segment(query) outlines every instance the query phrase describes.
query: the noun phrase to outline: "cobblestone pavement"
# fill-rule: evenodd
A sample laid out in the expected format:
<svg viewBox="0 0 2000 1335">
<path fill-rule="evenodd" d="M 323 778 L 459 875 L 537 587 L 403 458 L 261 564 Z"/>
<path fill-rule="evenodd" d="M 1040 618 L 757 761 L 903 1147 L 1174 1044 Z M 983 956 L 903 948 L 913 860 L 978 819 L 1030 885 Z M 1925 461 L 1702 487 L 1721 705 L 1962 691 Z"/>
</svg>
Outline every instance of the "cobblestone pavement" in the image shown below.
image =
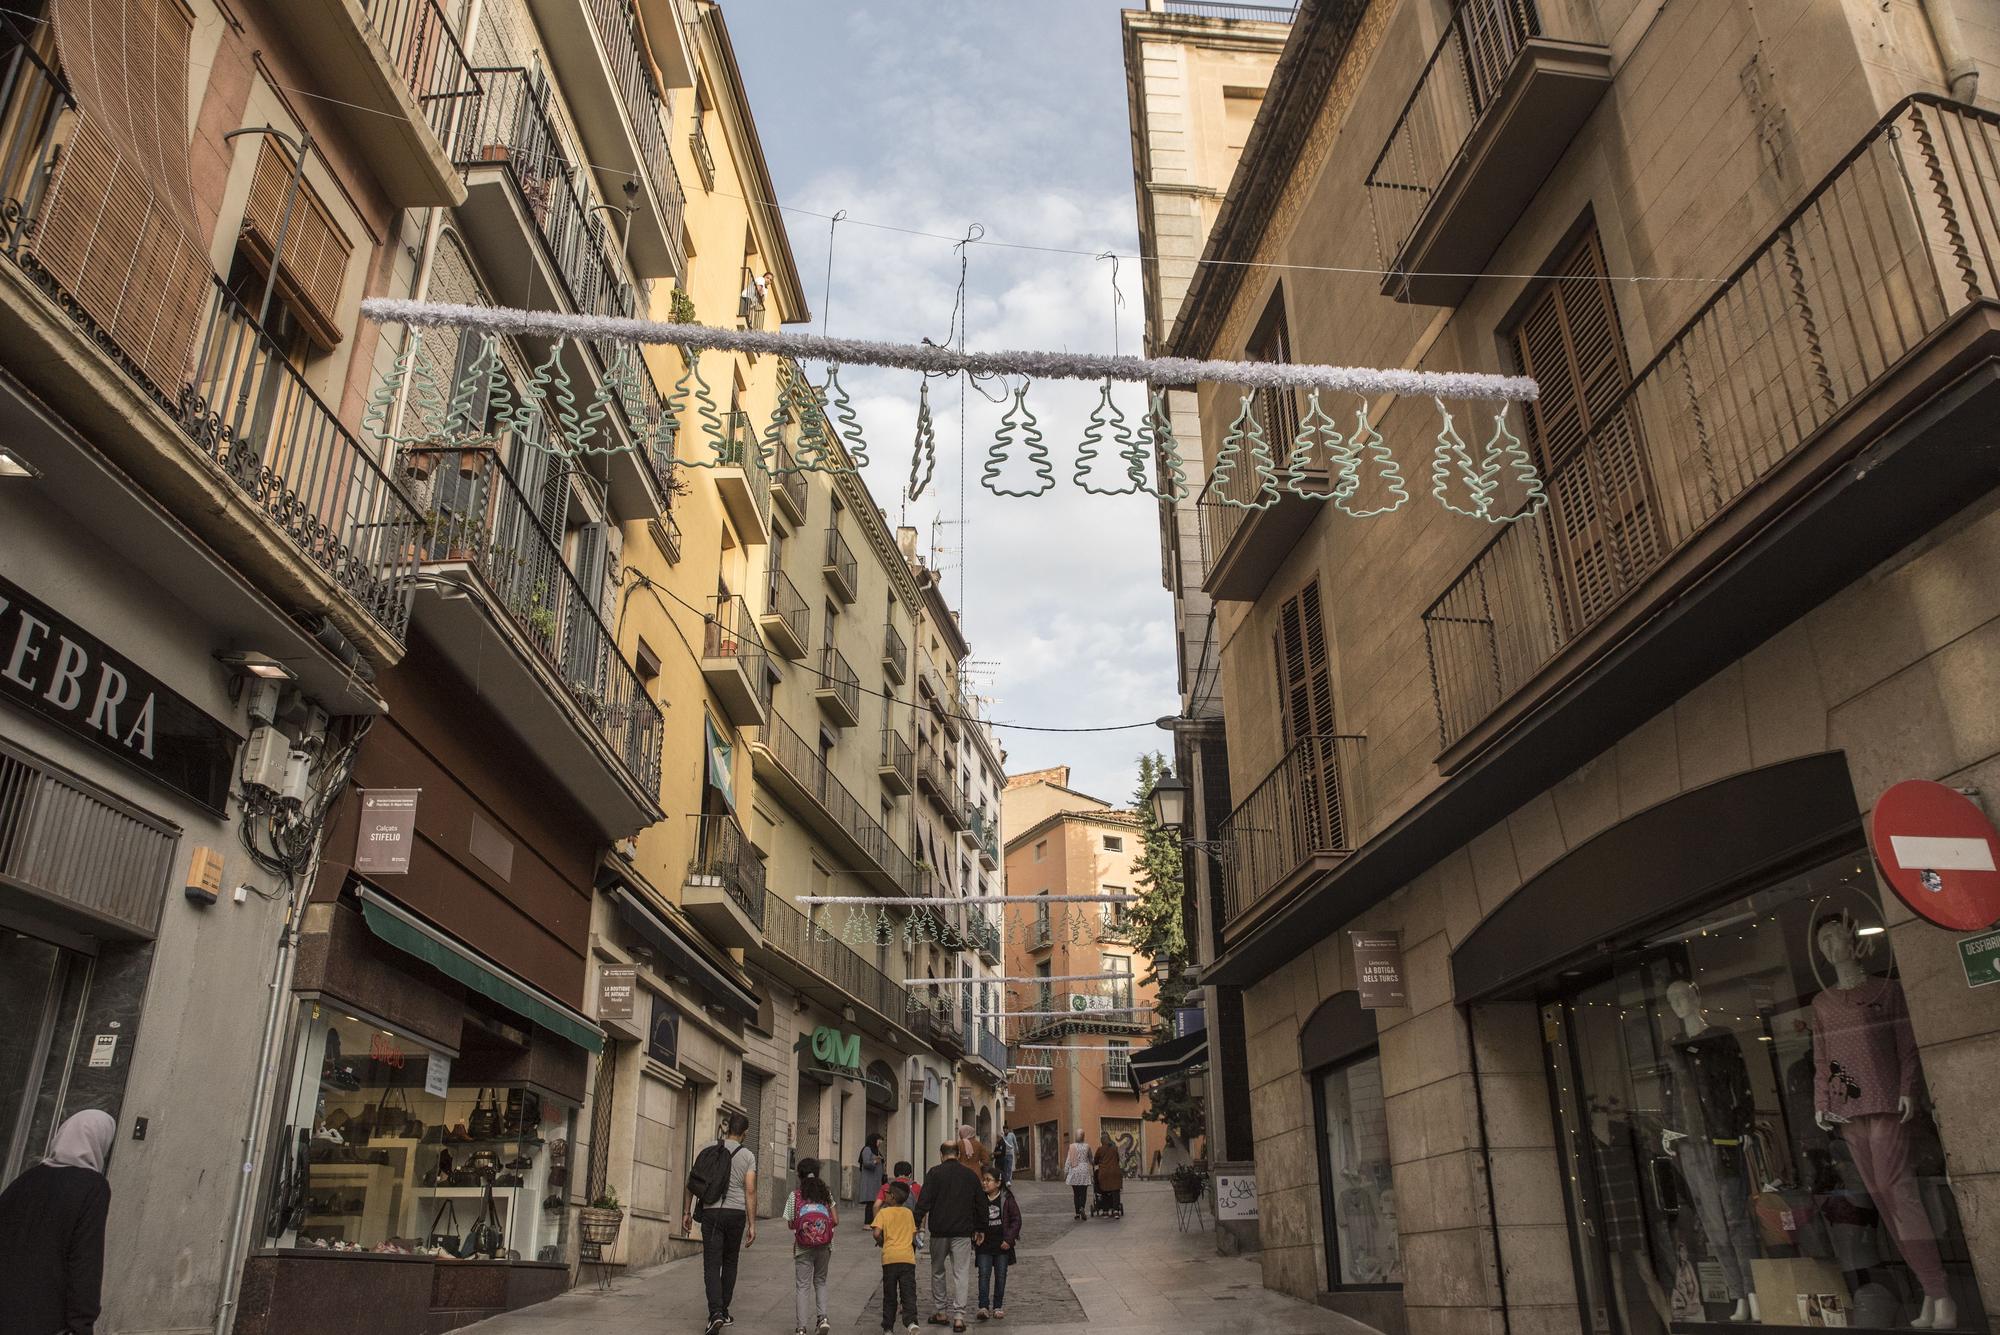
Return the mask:
<svg viewBox="0 0 2000 1335">
<path fill-rule="evenodd" d="M 1123 1220 L 1073 1220 L 1067 1187 L 1025 1182 L 1016 1185 L 1025 1216 L 1021 1258 L 1010 1276 L 1005 1322 L 968 1324 L 986 1335 L 1073 1335 L 1081 1328 L 1132 1335 L 1238 1335 L 1246 1331 L 1284 1335 L 1371 1335 L 1366 1326 L 1264 1289 L 1256 1258 L 1216 1256 L 1211 1231 L 1178 1232 L 1172 1196 L 1164 1183 L 1129 1182 Z M 608 1293 L 582 1288 L 557 1299 L 467 1328 L 479 1335 L 682 1335 L 700 1331 L 705 1314 L 700 1260 L 694 1257 L 618 1278 Z M 788 1335 L 795 1328 L 790 1236 L 780 1220 L 760 1221 L 760 1242 L 743 1254 L 730 1335 Z M 879 1325 L 880 1269 L 877 1254 L 854 1219 L 844 1213 L 831 1266 L 831 1320 L 840 1331 Z M 929 1314 L 928 1258 L 918 1258 L 919 1306 Z"/>
</svg>

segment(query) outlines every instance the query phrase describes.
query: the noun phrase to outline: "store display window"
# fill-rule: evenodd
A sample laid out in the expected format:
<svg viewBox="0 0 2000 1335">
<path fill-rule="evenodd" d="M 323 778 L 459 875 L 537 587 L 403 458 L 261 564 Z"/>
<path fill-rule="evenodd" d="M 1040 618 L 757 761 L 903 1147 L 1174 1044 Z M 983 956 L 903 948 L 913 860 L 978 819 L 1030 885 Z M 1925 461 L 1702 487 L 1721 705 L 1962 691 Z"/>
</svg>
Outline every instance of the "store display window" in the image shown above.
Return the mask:
<svg viewBox="0 0 2000 1335">
<path fill-rule="evenodd" d="M 1330 1287 L 1376 1287 L 1402 1284 L 1398 1223 L 1390 1161 L 1379 1055 L 1373 1054 L 1316 1073 L 1313 1089 L 1321 1141 L 1320 1151 Z"/>
<path fill-rule="evenodd" d="M 568 1187 L 576 1108 L 537 1088 L 478 1081 L 480 1062 L 464 1060 L 341 1008 L 337 1001 L 302 1001 L 293 1091 L 272 1176 L 267 1241 L 277 1247 L 429 1254 L 463 1259 L 556 1260 L 564 1256 Z"/>
<path fill-rule="evenodd" d="M 1566 1163 L 1587 1329 L 1647 1335 L 1724 1323 L 1971 1330 L 1985 1324 L 1892 948 L 1865 854 L 1851 853 L 1678 922 L 1591 969 L 1567 971 L 1540 1011 Z"/>
</svg>

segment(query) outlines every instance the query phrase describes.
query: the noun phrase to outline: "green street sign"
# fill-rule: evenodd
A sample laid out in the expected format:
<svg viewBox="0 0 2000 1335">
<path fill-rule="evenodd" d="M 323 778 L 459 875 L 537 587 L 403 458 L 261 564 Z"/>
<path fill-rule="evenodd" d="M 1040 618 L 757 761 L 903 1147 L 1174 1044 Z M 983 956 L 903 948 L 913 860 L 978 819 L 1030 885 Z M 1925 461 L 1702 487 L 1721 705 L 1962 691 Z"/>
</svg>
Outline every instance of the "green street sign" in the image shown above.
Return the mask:
<svg viewBox="0 0 2000 1335">
<path fill-rule="evenodd" d="M 2000 928 L 1976 935 L 1959 938 L 1958 943 L 1961 959 L 1968 986 L 1975 988 L 2000 982 Z"/>
</svg>

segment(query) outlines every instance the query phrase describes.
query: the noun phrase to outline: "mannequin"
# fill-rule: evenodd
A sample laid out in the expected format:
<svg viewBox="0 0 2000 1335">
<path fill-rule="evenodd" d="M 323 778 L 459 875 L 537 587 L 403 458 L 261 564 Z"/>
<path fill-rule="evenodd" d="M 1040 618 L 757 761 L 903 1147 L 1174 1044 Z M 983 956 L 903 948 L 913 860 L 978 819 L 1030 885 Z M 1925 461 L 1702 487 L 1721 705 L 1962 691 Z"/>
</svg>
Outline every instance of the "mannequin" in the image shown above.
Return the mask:
<svg viewBox="0 0 2000 1335">
<path fill-rule="evenodd" d="M 1843 915 L 1828 915 L 1814 924 L 1813 945 L 1834 971 L 1834 984 L 1812 1000 L 1812 1032 L 1815 1082 L 1815 1122 L 1847 1143 L 1863 1182 L 1876 1203 L 1894 1245 L 1920 1281 L 1925 1296 L 1914 1329 L 1953 1329 L 1958 1319 L 1928 1216 L 1918 1195 L 1911 1160 L 1918 1064 L 1906 1001 L 1896 980 L 1868 974 L 1861 965 L 1862 944 L 1851 921 Z"/>
<path fill-rule="evenodd" d="M 1721 1267 L 1730 1296 L 1736 1300 L 1729 1321 L 1740 1323 L 1761 1321 L 1758 1300 L 1751 1287 L 1752 1263 L 1760 1249 L 1748 1202 L 1749 1192 L 1743 1145 L 1755 1116 L 1747 1064 L 1734 1034 L 1707 1021 L 1696 984 L 1679 979 L 1667 986 L 1666 998 L 1684 1033 L 1669 1043 L 1666 1112 L 1669 1124 L 1661 1136 L 1663 1150 L 1678 1159 L 1704 1236 Z"/>
</svg>

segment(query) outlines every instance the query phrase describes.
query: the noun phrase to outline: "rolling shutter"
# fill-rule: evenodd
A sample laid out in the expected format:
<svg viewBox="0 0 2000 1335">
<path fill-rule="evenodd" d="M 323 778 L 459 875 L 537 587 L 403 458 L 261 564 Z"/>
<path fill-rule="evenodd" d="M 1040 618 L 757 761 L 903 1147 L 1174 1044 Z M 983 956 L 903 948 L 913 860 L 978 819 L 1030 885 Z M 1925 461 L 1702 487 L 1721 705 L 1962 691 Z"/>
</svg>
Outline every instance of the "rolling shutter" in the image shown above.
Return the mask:
<svg viewBox="0 0 2000 1335">
<path fill-rule="evenodd" d="M 1527 407 L 1530 436 L 1553 504 L 1551 518 L 1567 626 L 1572 636 L 1614 604 L 1637 578 L 1657 564 L 1663 546 L 1636 418 L 1624 394 L 1631 377 L 1600 245 L 1593 230 L 1557 265 L 1557 276 L 1529 310 L 1514 335 L 1517 354 L 1524 373 L 1539 381 L 1541 397 Z"/>
<path fill-rule="evenodd" d="M 246 251 L 267 273 L 282 224 L 285 233 L 279 265 L 279 285 L 316 342 L 329 349 L 340 341 L 340 330 L 335 315 L 352 247 L 311 185 L 302 182 L 288 222 L 284 218 L 285 202 L 297 160 L 273 139 L 263 139 L 245 211 L 242 233 Z"/>
</svg>

